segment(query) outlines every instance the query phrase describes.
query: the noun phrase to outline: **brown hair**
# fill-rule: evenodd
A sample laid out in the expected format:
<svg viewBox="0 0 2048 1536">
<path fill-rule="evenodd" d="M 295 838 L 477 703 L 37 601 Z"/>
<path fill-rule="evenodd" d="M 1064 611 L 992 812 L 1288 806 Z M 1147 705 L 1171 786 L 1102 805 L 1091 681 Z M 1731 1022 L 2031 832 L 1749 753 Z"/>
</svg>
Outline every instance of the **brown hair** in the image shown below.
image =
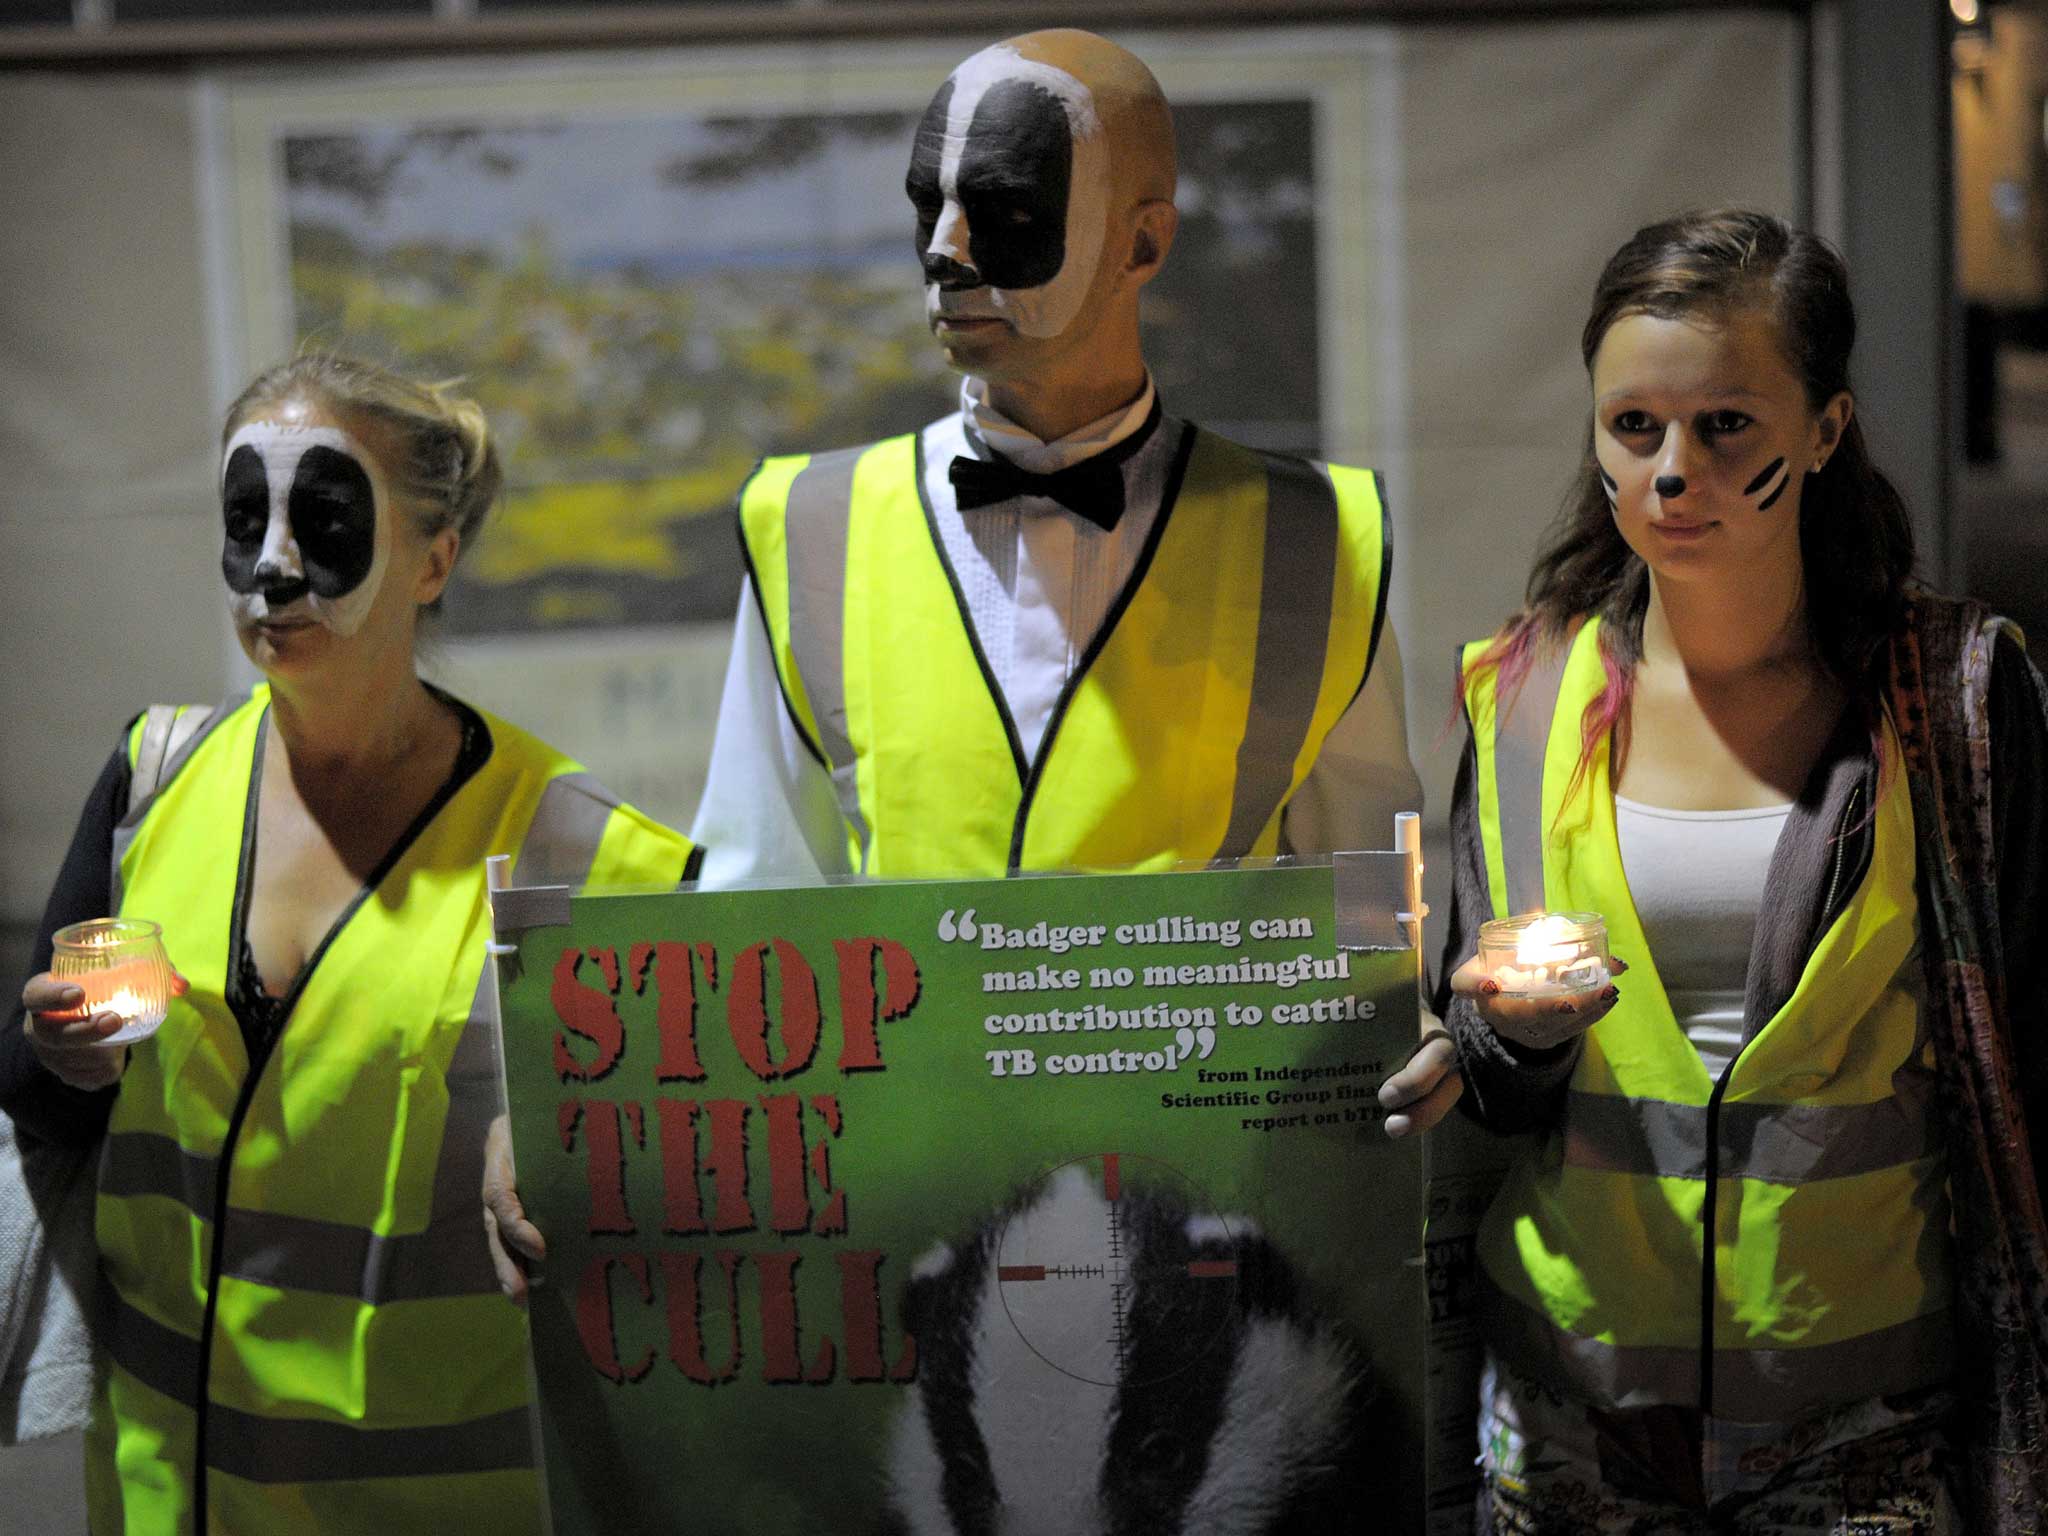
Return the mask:
<svg viewBox="0 0 2048 1536">
<path fill-rule="evenodd" d="M 1726 208 L 1691 212 L 1642 228 L 1614 254 L 1601 273 L 1580 341 L 1587 371 L 1611 325 L 1627 315 L 1717 319 L 1752 306 L 1768 313 L 1787 361 L 1802 381 L 1810 410 L 1818 411 L 1847 388 L 1856 326 L 1845 264 L 1830 243 L 1766 213 Z M 1901 496 L 1870 458 L 1860 423 L 1853 415 L 1834 453 L 1803 485 L 1799 531 L 1808 633 L 1815 653 L 1875 727 L 1885 642 L 1896 622 L 1914 557 L 1912 532 Z M 1470 670 L 1498 665 L 1504 691 L 1519 685 L 1538 647 L 1562 643 L 1584 618 L 1597 615 L 1609 682 L 1583 719 L 1581 777 L 1601 737 L 1613 730 L 1616 767 L 1626 757 L 1629 703 L 1649 592 L 1648 569 L 1623 540 L 1599 479 L 1590 421 L 1578 473 L 1538 554 L 1519 610 Z"/>
<path fill-rule="evenodd" d="M 229 408 L 223 428 L 223 445 L 252 414 L 294 398 L 311 397 L 338 415 L 362 417 L 387 429 L 397 448 L 396 462 L 384 465 L 422 538 L 430 539 L 447 529 L 456 530 L 465 549 L 479 531 L 502 483 L 501 463 L 484 414 L 475 401 L 452 392 L 453 381 L 419 384 L 373 362 L 330 351 L 309 351 L 259 374 Z"/>
</svg>

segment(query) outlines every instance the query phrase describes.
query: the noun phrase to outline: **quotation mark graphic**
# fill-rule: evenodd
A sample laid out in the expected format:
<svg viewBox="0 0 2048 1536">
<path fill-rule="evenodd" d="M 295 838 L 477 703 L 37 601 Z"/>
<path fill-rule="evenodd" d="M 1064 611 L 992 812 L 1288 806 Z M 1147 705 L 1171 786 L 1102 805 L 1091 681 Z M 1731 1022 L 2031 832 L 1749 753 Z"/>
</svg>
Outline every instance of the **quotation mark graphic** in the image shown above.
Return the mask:
<svg viewBox="0 0 2048 1536">
<path fill-rule="evenodd" d="M 937 934 L 942 943 L 956 940 L 971 941 L 978 937 L 980 930 L 975 920 L 975 909 L 969 908 L 960 912 L 956 922 L 954 909 L 947 909 L 938 921 Z"/>
<path fill-rule="evenodd" d="M 1213 1050 L 1215 1042 L 1215 1030 L 1212 1026 L 1205 1025 L 1197 1027 L 1183 1026 L 1177 1029 L 1175 1038 L 1182 1059 L 1207 1060 Z"/>
</svg>

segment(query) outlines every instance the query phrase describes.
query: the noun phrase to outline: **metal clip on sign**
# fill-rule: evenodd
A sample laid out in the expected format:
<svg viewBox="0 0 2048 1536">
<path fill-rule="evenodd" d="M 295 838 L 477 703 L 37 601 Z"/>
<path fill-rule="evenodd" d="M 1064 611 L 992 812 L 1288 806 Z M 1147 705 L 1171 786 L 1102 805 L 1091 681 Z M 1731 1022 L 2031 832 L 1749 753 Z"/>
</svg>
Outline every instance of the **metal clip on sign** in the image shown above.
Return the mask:
<svg viewBox="0 0 2048 1536">
<path fill-rule="evenodd" d="M 572 888 L 566 885 L 509 886 L 510 859 L 506 854 L 487 857 L 487 889 L 492 901 L 493 935 L 486 952 L 501 959 L 517 953 L 516 937 L 529 928 L 567 925 L 570 921 Z"/>
<path fill-rule="evenodd" d="M 1429 907 L 1423 899 L 1423 878 L 1422 839 L 1419 812 L 1399 812 L 1395 818 L 1395 848 L 1407 857 L 1408 910 L 1395 913 L 1396 920 L 1410 930 L 1411 946 L 1421 948 L 1421 921 L 1429 915 Z"/>
<path fill-rule="evenodd" d="M 1338 852 L 1332 859 L 1337 949 L 1354 951 L 1420 950 L 1421 921 L 1428 911 L 1421 900 L 1421 840 L 1418 814 L 1404 811 L 1395 817 L 1395 848 L 1390 851 Z"/>
<path fill-rule="evenodd" d="M 509 880 L 510 855 L 489 855 L 486 860 L 487 890 L 491 895 L 493 907 L 493 932 L 486 944 L 486 952 L 493 957 L 504 957 L 517 954 L 517 943 L 506 943 L 499 937 L 502 931 L 499 894 L 508 888 Z"/>
</svg>

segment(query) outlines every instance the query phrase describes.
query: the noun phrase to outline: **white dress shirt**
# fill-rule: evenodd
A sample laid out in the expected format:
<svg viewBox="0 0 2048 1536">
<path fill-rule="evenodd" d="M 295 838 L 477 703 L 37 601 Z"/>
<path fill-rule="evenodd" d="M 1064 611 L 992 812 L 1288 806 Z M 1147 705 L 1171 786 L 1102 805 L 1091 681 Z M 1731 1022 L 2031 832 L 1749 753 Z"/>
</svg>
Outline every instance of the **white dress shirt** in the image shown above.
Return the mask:
<svg viewBox="0 0 2048 1536">
<path fill-rule="evenodd" d="M 1044 442 L 991 407 L 981 380 L 964 380 L 961 409 L 923 429 L 924 489 L 977 639 L 1028 760 L 1036 759 L 1057 700 L 1131 575 L 1157 518 L 1182 425 L 1167 419 L 1123 464 L 1127 506 L 1114 528 L 1106 531 L 1048 499 L 1026 496 L 961 514 L 948 473 L 953 457 L 996 454 L 1033 474 L 1059 471 L 1125 442 L 1150 419 L 1157 394 L 1150 378 L 1133 402 L 1053 442 Z M 852 873 L 845 830 L 831 780 L 798 733 L 783 702 L 765 627 L 750 589 L 742 591 L 706 785 L 690 835 L 707 850 L 701 876 L 707 887 L 774 879 L 807 881 Z M 1395 812 L 1421 809 L 1421 789 L 1406 749 L 1400 658 L 1387 624 L 1367 682 L 1329 734 L 1305 781 L 1282 813 L 1281 851 L 1308 853 L 1391 846 Z"/>
</svg>

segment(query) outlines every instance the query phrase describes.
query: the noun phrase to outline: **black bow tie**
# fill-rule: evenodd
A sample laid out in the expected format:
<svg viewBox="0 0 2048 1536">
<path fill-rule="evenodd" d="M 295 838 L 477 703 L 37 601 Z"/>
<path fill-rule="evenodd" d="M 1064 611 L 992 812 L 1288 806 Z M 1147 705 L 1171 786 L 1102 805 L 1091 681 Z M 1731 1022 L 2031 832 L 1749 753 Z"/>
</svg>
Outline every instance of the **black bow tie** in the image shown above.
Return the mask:
<svg viewBox="0 0 2048 1536">
<path fill-rule="evenodd" d="M 986 460 L 963 456 L 952 458 L 948 476 L 955 490 L 958 505 L 963 512 L 1025 496 L 1046 497 L 1106 531 L 1113 529 L 1126 508 L 1121 454 L 1112 462 L 1103 462 L 1111 455 L 1101 455 L 1052 473 L 1035 474 L 1001 458 Z"/>
</svg>

